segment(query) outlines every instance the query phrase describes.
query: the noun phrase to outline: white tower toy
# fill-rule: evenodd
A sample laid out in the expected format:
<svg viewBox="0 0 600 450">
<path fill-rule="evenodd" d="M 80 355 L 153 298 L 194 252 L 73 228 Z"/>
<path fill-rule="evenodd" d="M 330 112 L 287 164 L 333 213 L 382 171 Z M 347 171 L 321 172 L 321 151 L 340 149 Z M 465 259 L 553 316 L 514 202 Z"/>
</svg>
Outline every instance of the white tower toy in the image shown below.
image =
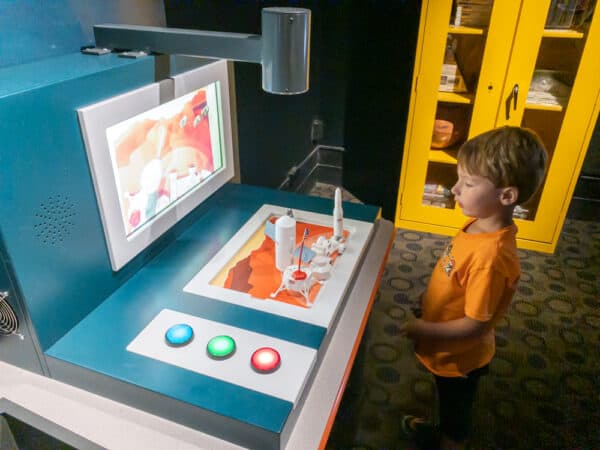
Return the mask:
<svg viewBox="0 0 600 450">
<path fill-rule="evenodd" d="M 340 188 L 336 188 L 335 193 L 333 215 L 333 238 L 337 241 L 343 240 L 343 218 L 342 197 Z"/>
</svg>

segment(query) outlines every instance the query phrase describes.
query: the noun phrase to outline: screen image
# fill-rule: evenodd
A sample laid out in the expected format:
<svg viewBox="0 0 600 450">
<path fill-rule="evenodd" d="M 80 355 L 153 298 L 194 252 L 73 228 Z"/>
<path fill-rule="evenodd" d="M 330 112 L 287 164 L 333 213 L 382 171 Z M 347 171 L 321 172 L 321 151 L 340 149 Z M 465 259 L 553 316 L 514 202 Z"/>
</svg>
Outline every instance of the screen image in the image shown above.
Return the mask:
<svg viewBox="0 0 600 450">
<path fill-rule="evenodd" d="M 123 222 L 127 236 L 129 236 L 179 199 L 198 186 L 223 167 L 221 130 L 218 107 L 219 81 L 209 85 L 107 128 L 106 133 Z"/>
<path fill-rule="evenodd" d="M 103 230 L 113 272 L 117 271 L 150 245 L 235 176 L 234 149 L 231 120 L 233 105 L 230 100 L 229 73 L 227 60 L 203 62 L 198 67 L 150 84 L 80 107 L 77 111 Z"/>
</svg>

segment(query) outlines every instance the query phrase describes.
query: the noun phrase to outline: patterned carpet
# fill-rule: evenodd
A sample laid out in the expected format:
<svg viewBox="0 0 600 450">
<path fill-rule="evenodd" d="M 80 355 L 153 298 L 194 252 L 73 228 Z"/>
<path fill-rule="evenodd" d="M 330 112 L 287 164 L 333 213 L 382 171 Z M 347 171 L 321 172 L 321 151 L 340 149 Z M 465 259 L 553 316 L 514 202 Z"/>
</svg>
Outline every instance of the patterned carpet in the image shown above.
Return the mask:
<svg viewBox="0 0 600 450">
<path fill-rule="evenodd" d="M 478 399 L 474 408 L 474 434 L 470 446 L 479 448 L 600 448 L 600 223 L 566 220 L 555 255 L 519 250 L 523 275 L 510 311 L 497 328 L 497 355 L 490 365 L 490 374 L 481 379 Z M 399 420 L 405 412 L 435 418 L 435 388 L 432 376 L 417 363 L 408 340 L 398 335 L 399 325 L 426 285 L 432 268 L 449 239 L 448 237 L 399 229 L 386 268 L 365 332 L 361 346 L 328 443 L 327 448 L 409 448 L 415 445 L 401 435 Z M 311 194 L 327 196 L 327 187 L 321 186 Z"/>
</svg>

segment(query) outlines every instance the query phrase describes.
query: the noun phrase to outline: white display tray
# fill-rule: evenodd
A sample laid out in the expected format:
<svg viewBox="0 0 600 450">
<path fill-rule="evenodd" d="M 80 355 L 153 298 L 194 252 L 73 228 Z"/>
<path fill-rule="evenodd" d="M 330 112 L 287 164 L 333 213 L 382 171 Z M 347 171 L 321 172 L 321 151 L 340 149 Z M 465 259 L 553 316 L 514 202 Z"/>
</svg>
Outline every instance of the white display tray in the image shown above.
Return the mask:
<svg viewBox="0 0 600 450">
<path fill-rule="evenodd" d="M 249 294 L 211 284 L 211 282 L 230 262 L 253 235 L 273 216 L 280 216 L 286 214 L 287 208 L 266 204 L 261 207 L 240 229 L 227 243 L 192 279 L 184 288 L 185 292 L 223 301 L 320 326 L 329 328 L 348 288 L 349 283 L 368 242 L 373 227 L 372 223 L 349 219 L 344 219 L 344 231 L 349 233 L 345 243 L 345 251 L 337 257 L 333 265 L 330 278 L 323 283 L 311 308 L 304 308 L 270 299 L 261 299 L 253 297 Z M 326 226 L 332 226 L 333 222 L 332 216 L 294 209 L 293 214 L 297 221 Z"/>
</svg>

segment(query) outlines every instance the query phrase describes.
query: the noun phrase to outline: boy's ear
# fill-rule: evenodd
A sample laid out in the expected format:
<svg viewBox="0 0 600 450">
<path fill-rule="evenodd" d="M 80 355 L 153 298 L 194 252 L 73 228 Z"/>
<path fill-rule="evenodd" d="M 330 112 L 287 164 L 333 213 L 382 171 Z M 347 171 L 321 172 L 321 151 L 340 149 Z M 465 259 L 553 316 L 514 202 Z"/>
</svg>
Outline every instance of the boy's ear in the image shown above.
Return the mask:
<svg viewBox="0 0 600 450">
<path fill-rule="evenodd" d="M 517 187 L 511 186 L 509 187 L 501 188 L 500 195 L 500 201 L 503 205 L 507 206 L 515 204 L 518 198 L 519 193 Z"/>
</svg>

